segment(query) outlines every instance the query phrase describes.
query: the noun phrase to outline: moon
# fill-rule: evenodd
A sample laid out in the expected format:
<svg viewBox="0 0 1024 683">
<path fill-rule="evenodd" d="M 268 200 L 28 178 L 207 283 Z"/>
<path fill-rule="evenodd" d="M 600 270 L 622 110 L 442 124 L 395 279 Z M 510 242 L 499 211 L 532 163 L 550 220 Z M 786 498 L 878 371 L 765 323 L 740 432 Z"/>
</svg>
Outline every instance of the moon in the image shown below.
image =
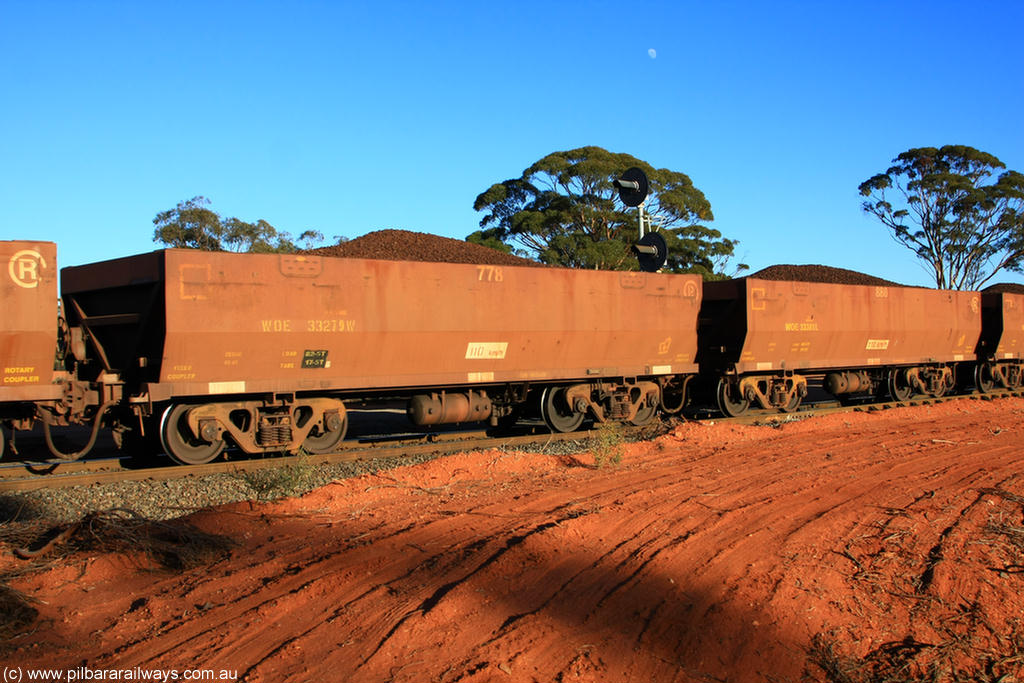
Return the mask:
<svg viewBox="0 0 1024 683">
<path fill-rule="evenodd" d="M 657 53 L 655 49 L 654 48 L 650 48 L 647 52 L 649 56 L 651 59 L 655 59 L 657 57 Z"/>
</svg>

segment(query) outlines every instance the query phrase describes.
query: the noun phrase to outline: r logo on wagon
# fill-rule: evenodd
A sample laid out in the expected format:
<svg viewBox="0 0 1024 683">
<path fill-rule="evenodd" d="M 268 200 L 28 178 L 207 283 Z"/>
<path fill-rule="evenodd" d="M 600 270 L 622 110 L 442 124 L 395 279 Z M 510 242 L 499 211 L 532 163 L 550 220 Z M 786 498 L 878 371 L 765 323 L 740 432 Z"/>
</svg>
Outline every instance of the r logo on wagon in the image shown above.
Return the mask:
<svg viewBox="0 0 1024 683">
<path fill-rule="evenodd" d="M 9 260 L 8 272 L 12 280 L 17 286 L 28 289 L 37 287 L 40 279 L 40 271 L 47 267 L 45 260 L 37 250 L 27 249 L 15 252 Z"/>
</svg>

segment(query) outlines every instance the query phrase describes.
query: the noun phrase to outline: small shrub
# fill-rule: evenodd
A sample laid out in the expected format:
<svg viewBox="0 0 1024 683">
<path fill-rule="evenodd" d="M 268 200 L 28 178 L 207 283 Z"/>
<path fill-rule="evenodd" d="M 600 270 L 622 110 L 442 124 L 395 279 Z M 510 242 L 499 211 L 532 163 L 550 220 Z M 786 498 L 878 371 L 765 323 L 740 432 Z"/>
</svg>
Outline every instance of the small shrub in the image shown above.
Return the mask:
<svg viewBox="0 0 1024 683">
<path fill-rule="evenodd" d="M 258 500 L 273 500 L 294 495 L 303 492 L 312 479 L 314 472 L 308 461 L 300 455 L 294 458 L 292 462 L 283 466 L 244 472 L 235 475 L 255 493 Z"/>
<path fill-rule="evenodd" d="M 621 463 L 625 438 L 623 431 L 622 424 L 618 422 L 605 422 L 598 426 L 596 436 L 592 438 L 590 446 L 593 453 L 596 467 L 603 468 L 610 466 L 615 467 Z"/>
</svg>

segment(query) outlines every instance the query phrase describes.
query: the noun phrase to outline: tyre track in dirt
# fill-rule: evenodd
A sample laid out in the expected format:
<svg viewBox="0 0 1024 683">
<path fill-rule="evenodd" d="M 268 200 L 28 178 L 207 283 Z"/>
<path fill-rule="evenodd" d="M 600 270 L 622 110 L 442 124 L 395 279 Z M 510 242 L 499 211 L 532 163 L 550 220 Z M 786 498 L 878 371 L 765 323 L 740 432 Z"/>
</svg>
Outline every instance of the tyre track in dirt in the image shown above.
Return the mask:
<svg viewBox="0 0 1024 683">
<path fill-rule="evenodd" d="M 113 668 L 207 662 L 239 670 L 248 681 L 346 680 L 350 681 L 751 680 L 800 677 L 812 636 L 878 622 L 876 631 L 863 635 L 864 647 L 904 633 L 915 616 L 886 602 L 896 593 L 937 595 L 957 580 L 955 558 L 964 555 L 994 496 L 984 489 L 1020 491 L 1021 399 L 1001 405 L 971 401 L 875 414 L 840 415 L 773 428 L 688 424 L 654 443 L 630 445 L 619 469 L 594 470 L 580 458 L 498 453 L 470 454 L 330 485 L 295 501 L 209 510 L 193 518 L 203 529 L 235 535 L 242 544 L 228 560 L 180 577 L 143 577 L 115 559 L 101 557 L 79 582 L 94 587 L 35 585 L 52 605 L 80 604 L 72 619 L 53 609 L 54 624 L 38 633 L 39 646 L 19 653 L 32 660 L 75 662 L 87 646 L 92 666 Z M 133 610 L 129 589 L 147 601 Z"/>
</svg>

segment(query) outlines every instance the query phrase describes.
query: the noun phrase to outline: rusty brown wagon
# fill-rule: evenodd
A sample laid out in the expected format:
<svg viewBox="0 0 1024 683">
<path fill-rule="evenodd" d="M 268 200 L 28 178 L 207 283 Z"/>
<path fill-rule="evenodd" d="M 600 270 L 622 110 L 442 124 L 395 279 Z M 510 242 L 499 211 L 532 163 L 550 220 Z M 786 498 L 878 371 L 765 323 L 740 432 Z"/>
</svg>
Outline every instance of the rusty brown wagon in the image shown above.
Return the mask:
<svg viewBox="0 0 1024 683">
<path fill-rule="evenodd" d="M 915 393 L 939 397 L 955 387 L 958 375 L 969 374 L 976 361 L 975 351 L 981 334 L 980 293 L 905 287 L 846 285 L 744 278 L 705 284 L 700 343 L 702 371 L 716 379 L 715 396 L 720 409 L 727 415 L 741 415 L 751 404 L 788 411 L 796 410 L 807 391 L 807 376 L 824 373 L 824 388 L 835 395 L 888 393 L 894 400 L 905 400 Z"/>
<path fill-rule="evenodd" d="M 120 394 L 142 429 L 158 430 L 166 452 L 183 463 L 210 461 L 230 442 L 250 453 L 305 450 L 319 453 L 335 448 L 346 432 L 346 400 L 397 396 L 409 401 L 409 417 L 419 425 L 469 421 L 505 422 L 533 407 L 554 431 L 576 430 L 585 418 L 645 423 L 659 411 L 679 411 L 685 399 L 686 382 L 696 371 L 696 323 L 703 285 L 697 276 L 331 258 L 306 255 L 229 254 L 173 249 L 62 270 L 62 293 L 70 327 L 81 331 L 74 340 L 82 375 L 105 395 Z"/>
<path fill-rule="evenodd" d="M 988 392 L 998 387 L 1013 390 L 1021 388 L 1024 383 L 1024 314 L 1024 295 L 1004 292 L 985 292 L 981 294 L 983 328 L 977 351 L 978 360 L 975 379 L 979 391 Z"/>
<path fill-rule="evenodd" d="M 4 453 L 7 442 L 5 430 L 32 428 L 38 401 L 53 404 L 63 396 L 62 386 L 55 383 L 55 355 L 57 347 L 58 315 L 56 245 L 50 241 L 0 241 L 0 303 L 0 432 L 0 458 Z"/>
</svg>

